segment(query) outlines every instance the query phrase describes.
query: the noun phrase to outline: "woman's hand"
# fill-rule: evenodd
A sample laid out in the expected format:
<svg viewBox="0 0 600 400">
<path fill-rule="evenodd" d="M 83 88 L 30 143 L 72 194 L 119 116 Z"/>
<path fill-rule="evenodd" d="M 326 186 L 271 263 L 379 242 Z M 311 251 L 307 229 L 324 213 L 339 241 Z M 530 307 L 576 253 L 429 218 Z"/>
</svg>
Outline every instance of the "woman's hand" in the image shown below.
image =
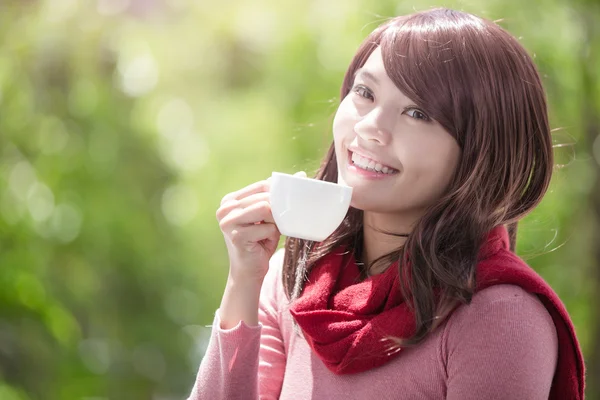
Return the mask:
<svg viewBox="0 0 600 400">
<path fill-rule="evenodd" d="M 274 223 L 270 203 L 270 183 L 267 179 L 255 183 L 235 192 L 228 194 L 222 199 L 221 204 L 216 213 L 217 219 L 224 236 L 229 256 L 230 263 L 229 277 L 235 281 L 243 281 L 252 280 L 258 282 L 262 282 L 269 268 L 269 260 L 277 248 L 281 234 Z"/>
</svg>

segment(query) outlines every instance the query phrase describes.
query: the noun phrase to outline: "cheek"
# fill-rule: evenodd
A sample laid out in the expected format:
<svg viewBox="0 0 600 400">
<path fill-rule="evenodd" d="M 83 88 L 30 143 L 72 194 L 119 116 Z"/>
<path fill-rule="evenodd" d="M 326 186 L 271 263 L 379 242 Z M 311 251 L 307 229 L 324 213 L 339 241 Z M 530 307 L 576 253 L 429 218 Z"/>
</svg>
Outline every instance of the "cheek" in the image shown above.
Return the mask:
<svg viewBox="0 0 600 400">
<path fill-rule="evenodd" d="M 462 152 L 459 145 L 454 139 L 450 137 L 446 137 L 445 144 L 441 148 L 442 150 L 440 159 L 442 159 L 447 172 L 451 175 L 457 167 Z"/>
<path fill-rule="evenodd" d="M 438 152 L 436 162 L 432 166 L 437 172 L 435 176 L 441 192 L 445 191 L 455 173 L 460 155 L 460 150 L 455 143 L 448 143 L 447 147 L 445 147 Z"/>
<path fill-rule="evenodd" d="M 339 138 L 352 133 L 353 131 L 353 127 L 356 122 L 357 118 L 357 114 L 356 110 L 347 96 L 340 104 L 336 112 L 333 123 L 333 132 L 334 138 Z"/>
<path fill-rule="evenodd" d="M 332 130 L 333 135 L 333 139 L 335 147 L 336 154 L 338 154 L 338 160 L 339 158 L 339 153 L 341 149 L 341 144 L 343 140 L 342 132 L 344 132 L 344 130 L 342 126 L 341 119 L 337 116 L 339 116 L 339 112 L 334 119 Z"/>
<path fill-rule="evenodd" d="M 332 131 L 334 139 L 334 141 L 338 139 L 342 130 L 341 128 L 342 122 L 342 116 L 340 115 L 340 111 L 339 108 L 335 115 L 332 127 Z"/>
<path fill-rule="evenodd" d="M 444 189 L 451 179 L 456 169 L 460 155 L 460 149 L 456 143 L 450 140 L 438 140 L 426 141 L 415 143 L 410 147 L 410 151 L 403 151 L 403 157 L 406 170 L 412 172 L 412 176 L 415 181 L 422 180 L 423 183 L 428 182 L 427 186 L 444 187 Z"/>
</svg>

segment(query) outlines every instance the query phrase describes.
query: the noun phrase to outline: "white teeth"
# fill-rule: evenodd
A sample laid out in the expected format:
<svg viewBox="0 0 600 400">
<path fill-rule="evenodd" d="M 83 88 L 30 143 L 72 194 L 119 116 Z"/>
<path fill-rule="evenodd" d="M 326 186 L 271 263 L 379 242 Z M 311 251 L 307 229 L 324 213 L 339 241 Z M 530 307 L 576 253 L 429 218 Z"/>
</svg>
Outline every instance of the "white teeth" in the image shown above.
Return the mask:
<svg viewBox="0 0 600 400">
<path fill-rule="evenodd" d="M 374 161 L 363 157 L 355 153 L 352 153 L 352 161 L 356 166 L 366 170 L 370 170 L 378 172 L 381 172 L 385 174 L 390 174 L 394 173 L 394 170 Z"/>
</svg>

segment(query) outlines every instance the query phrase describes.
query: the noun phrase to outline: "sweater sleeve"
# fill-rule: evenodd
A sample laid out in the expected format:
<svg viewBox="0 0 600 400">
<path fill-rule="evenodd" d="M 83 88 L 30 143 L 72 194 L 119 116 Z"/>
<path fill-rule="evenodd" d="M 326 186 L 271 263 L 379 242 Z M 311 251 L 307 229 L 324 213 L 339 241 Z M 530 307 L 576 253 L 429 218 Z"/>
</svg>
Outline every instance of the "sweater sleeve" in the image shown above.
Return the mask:
<svg viewBox="0 0 600 400">
<path fill-rule="evenodd" d="M 263 282 L 259 303 L 259 326 L 250 326 L 242 321 L 230 329 L 222 329 L 220 324 L 219 309 L 215 314 L 210 339 L 199 369 L 194 387 L 188 400 L 206 400 L 221 399 L 225 400 L 250 399 L 270 400 L 279 398 L 285 369 L 286 359 L 283 341 L 278 321 L 278 296 L 277 287 L 281 273 L 281 265 L 283 261 L 283 250 L 279 250 L 271 259 L 269 271 Z"/>
<path fill-rule="evenodd" d="M 539 400 L 548 398 L 557 362 L 558 342 L 555 326 L 549 313 L 538 298 L 513 285 L 498 285 L 483 290 L 475 295 L 471 304 L 457 309 L 448 322 L 446 329 L 446 347 L 448 383 L 447 390 L 447 400 L 504 399 L 517 399 Z"/>
</svg>

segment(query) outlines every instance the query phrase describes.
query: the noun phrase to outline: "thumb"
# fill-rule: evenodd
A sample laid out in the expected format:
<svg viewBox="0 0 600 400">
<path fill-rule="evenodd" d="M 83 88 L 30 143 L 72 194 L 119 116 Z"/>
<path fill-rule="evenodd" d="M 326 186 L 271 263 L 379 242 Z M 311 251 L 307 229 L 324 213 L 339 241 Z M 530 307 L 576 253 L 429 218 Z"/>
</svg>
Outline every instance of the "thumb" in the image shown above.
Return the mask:
<svg viewBox="0 0 600 400">
<path fill-rule="evenodd" d="M 302 171 L 301 171 L 294 173 L 294 176 L 302 177 L 306 178 L 307 176 L 306 172 Z"/>
</svg>

